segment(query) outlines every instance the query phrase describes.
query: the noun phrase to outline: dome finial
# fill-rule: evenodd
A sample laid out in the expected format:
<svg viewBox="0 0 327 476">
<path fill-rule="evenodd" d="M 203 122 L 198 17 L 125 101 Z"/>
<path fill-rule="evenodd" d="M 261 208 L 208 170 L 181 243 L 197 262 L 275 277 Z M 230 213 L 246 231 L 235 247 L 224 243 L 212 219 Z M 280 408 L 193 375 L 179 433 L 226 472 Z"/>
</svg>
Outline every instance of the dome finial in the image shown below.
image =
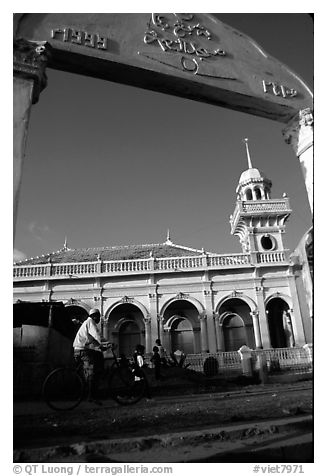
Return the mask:
<svg viewBox="0 0 327 476">
<path fill-rule="evenodd" d="M 250 156 L 248 144 L 248 138 L 244 138 L 244 140 L 243 140 L 245 144 L 246 148 L 247 157 L 248 163 L 248 168 L 251 169 L 253 168 Z"/>
<path fill-rule="evenodd" d="M 65 240 L 63 248 L 63 250 L 66 250 L 64 251 L 68 250 L 67 241 L 67 236 L 65 236 Z"/>
</svg>

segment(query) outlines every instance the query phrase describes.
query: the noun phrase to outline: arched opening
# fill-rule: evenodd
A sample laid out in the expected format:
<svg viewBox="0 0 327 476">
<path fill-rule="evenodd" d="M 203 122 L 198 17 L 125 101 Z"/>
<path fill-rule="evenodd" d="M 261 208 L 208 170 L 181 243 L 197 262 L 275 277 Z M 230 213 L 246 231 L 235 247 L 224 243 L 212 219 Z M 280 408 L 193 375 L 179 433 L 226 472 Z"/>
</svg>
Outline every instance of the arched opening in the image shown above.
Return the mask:
<svg viewBox="0 0 327 476">
<path fill-rule="evenodd" d="M 246 201 L 247 200 L 251 200 L 253 199 L 252 192 L 252 191 L 249 187 L 245 192 Z"/>
<path fill-rule="evenodd" d="M 176 350 L 180 350 L 187 354 L 194 354 L 194 346 L 193 329 L 191 324 L 189 320 L 180 316 L 176 316 L 172 323 L 171 328 L 171 334 L 172 352 L 175 352 Z"/>
<path fill-rule="evenodd" d="M 234 351 L 239 349 L 242 345 L 246 345 L 250 348 L 255 349 L 256 346 L 255 341 L 252 318 L 250 314 L 251 310 L 248 304 L 240 298 L 230 298 L 221 305 L 218 310 L 220 316 L 220 323 L 222 326 L 224 341 L 224 351 Z"/>
<path fill-rule="evenodd" d="M 131 303 L 122 303 L 115 307 L 106 318 L 107 318 L 105 333 L 105 338 L 117 345 L 117 354 L 124 354 L 131 357 L 135 349 L 136 345 L 140 344 L 145 345 L 145 331 L 144 316 L 141 310 L 135 305 Z"/>
<path fill-rule="evenodd" d="M 266 186 L 264 190 L 265 194 L 265 199 L 269 199 L 270 198 L 269 194 L 269 190 Z"/>
<path fill-rule="evenodd" d="M 140 344 L 141 340 L 142 340 L 141 333 L 140 329 L 136 323 L 132 321 L 126 321 L 122 323 L 119 329 L 118 340 L 119 338 L 119 351 L 120 355 L 124 354 L 124 355 L 128 356 L 132 355 L 135 349 L 136 345 Z"/>
<path fill-rule="evenodd" d="M 161 338 L 163 345 L 169 353 L 177 350 L 181 350 L 185 353 L 196 353 L 201 352 L 200 333 L 199 312 L 195 305 L 188 301 L 183 299 L 179 299 L 172 302 L 166 309 L 164 313 L 164 332 Z"/>
<path fill-rule="evenodd" d="M 223 321 L 223 330 L 225 345 L 225 351 L 234 351 L 247 344 L 246 333 L 244 323 L 241 317 L 236 314 L 230 314 L 225 317 Z"/>
<path fill-rule="evenodd" d="M 257 186 L 254 190 L 255 198 L 257 200 L 261 200 L 261 191 Z"/>
<path fill-rule="evenodd" d="M 293 337 L 293 332 L 290 320 L 288 317 L 289 306 L 283 299 L 279 298 L 272 298 L 268 303 L 266 307 L 266 311 L 268 318 L 268 322 L 271 345 L 271 347 L 276 348 L 281 348 L 291 346 Z"/>
</svg>

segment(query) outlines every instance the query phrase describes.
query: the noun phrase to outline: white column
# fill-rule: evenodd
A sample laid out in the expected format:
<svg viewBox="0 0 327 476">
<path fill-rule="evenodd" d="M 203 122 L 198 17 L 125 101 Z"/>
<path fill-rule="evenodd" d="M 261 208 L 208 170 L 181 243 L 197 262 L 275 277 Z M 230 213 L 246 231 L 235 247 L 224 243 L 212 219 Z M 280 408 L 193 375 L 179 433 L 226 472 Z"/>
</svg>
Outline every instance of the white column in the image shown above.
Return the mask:
<svg viewBox="0 0 327 476">
<path fill-rule="evenodd" d="M 300 111 L 293 119 L 283 131 L 284 138 L 287 143 L 292 145 L 293 149 L 299 160 L 304 178 L 308 196 L 309 203 L 312 211 L 313 211 L 313 112 L 309 107 Z"/>
<path fill-rule="evenodd" d="M 208 352 L 208 343 L 207 324 L 207 318 L 206 314 L 200 314 L 199 316 L 201 332 L 201 352 Z"/>
<path fill-rule="evenodd" d="M 224 339 L 222 325 L 221 326 L 219 320 L 219 316 L 217 313 L 214 317 L 215 325 L 216 332 L 217 342 L 218 351 L 222 352 L 225 351 Z"/>
<path fill-rule="evenodd" d="M 152 352 L 151 331 L 151 316 L 147 316 L 145 319 L 145 352 L 148 353 Z"/>
<path fill-rule="evenodd" d="M 269 330 L 268 322 L 268 318 L 265 307 L 263 290 L 263 286 L 257 286 L 256 288 L 257 308 L 258 306 L 259 318 L 260 331 L 262 346 L 264 348 L 270 348 L 271 346 Z"/>
<path fill-rule="evenodd" d="M 217 353 L 217 344 L 216 331 L 214 317 L 212 297 L 212 293 L 211 289 L 207 290 L 204 290 L 205 312 L 207 316 L 207 324 L 208 346 L 208 350 L 212 353 Z"/>
<path fill-rule="evenodd" d="M 259 321 L 259 312 L 257 311 L 252 311 L 254 312 L 250 312 L 250 314 L 252 318 L 254 331 L 256 348 L 259 349 L 263 348 L 262 343 L 260 330 Z"/>
<path fill-rule="evenodd" d="M 298 298 L 295 281 L 295 276 L 289 276 L 289 288 L 291 293 L 293 309 L 290 309 L 290 313 L 295 342 L 295 346 L 303 346 L 306 342 L 301 310 L 300 304 Z"/>
<path fill-rule="evenodd" d="M 157 301 L 158 301 L 156 292 L 152 292 L 154 293 L 149 293 L 149 310 L 150 316 L 151 338 L 151 350 L 154 345 L 157 338 L 159 338 L 159 329 L 158 314 Z"/>
</svg>

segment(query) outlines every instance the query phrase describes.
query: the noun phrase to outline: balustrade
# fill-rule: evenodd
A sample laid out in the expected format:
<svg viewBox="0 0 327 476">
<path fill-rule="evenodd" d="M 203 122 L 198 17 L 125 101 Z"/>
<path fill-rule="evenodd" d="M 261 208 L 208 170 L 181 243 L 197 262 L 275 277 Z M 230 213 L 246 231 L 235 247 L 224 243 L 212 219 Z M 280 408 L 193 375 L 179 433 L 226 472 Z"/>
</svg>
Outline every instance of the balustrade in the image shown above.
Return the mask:
<svg viewBox="0 0 327 476">
<path fill-rule="evenodd" d="M 75 277 L 90 275 L 125 273 L 140 273 L 161 271 L 168 272 L 187 270 L 200 269 L 247 266 L 251 265 L 253 259 L 250 254 L 237 253 L 239 254 L 218 255 L 212 256 L 206 255 L 179 257 L 139 259 L 133 260 L 101 261 L 74 263 L 51 263 L 36 265 L 14 266 L 13 273 L 14 279 L 22 280 L 24 279 L 48 277 Z M 285 251 L 279 251 L 277 252 L 271 252 L 257 253 L 257 262 L 261 264 L 281 263 L 285 261 Z"/>
<path fill-rule="evenodd" d="M 245 212 L 261 212 L 265 211 L 265 212 L 269 211 L 274 212 L 284 211 L 288 210 L 287 202 L 279 200 L 274 201 L 270 200 L 265 200 L 263 201 L 252 201 L 242 202 L 242 211 Z"/>
<path fill-rule="evenodd" d="M 257 256 L 258 263 L 277 263 L 284 262 L 285 260 L 285 252 L 283 251 L 279 251 L 275 252 L 270 252 L 258 253 Z"/>
</svg>

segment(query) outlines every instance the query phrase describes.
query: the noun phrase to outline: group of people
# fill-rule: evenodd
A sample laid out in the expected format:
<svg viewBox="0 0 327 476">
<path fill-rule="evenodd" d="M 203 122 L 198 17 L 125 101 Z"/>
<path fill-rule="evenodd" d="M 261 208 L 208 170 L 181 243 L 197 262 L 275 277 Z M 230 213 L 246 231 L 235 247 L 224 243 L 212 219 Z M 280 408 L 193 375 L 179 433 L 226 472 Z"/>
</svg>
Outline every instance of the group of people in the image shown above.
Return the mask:
<svg viewBox="0 0 327 476">
<path fill-rule="evenodd" d="M 100 311 L 94 308 L 90 310 L 88 318 L 82 323 L 77 333 L 73 342 L 74 354 L 74 359 L 83 361 L 84 374 L 88 382 L 89 388 L 89 400 L 96 403 L 100 403 L 98 399 L 98 390 L 99 380 L 104 368 L 104 364 L 103 351 L 107 349 L 107 345 L 103 345 L 100 332 L 97 325 L 100 323 Z M 155 373 L 155 380 L 162 380 L 161 367 L 167 365 L 167 356 L 165 350 L 162 345 L 160 339 L 157 339 L 153 348 L 153 353 L 150 360 L 153 364 Z M 144 360 L 145 346 L 138 344 L 135 349 L 133 357 L 136 369 L 144 367 Z"/>
</svg>

